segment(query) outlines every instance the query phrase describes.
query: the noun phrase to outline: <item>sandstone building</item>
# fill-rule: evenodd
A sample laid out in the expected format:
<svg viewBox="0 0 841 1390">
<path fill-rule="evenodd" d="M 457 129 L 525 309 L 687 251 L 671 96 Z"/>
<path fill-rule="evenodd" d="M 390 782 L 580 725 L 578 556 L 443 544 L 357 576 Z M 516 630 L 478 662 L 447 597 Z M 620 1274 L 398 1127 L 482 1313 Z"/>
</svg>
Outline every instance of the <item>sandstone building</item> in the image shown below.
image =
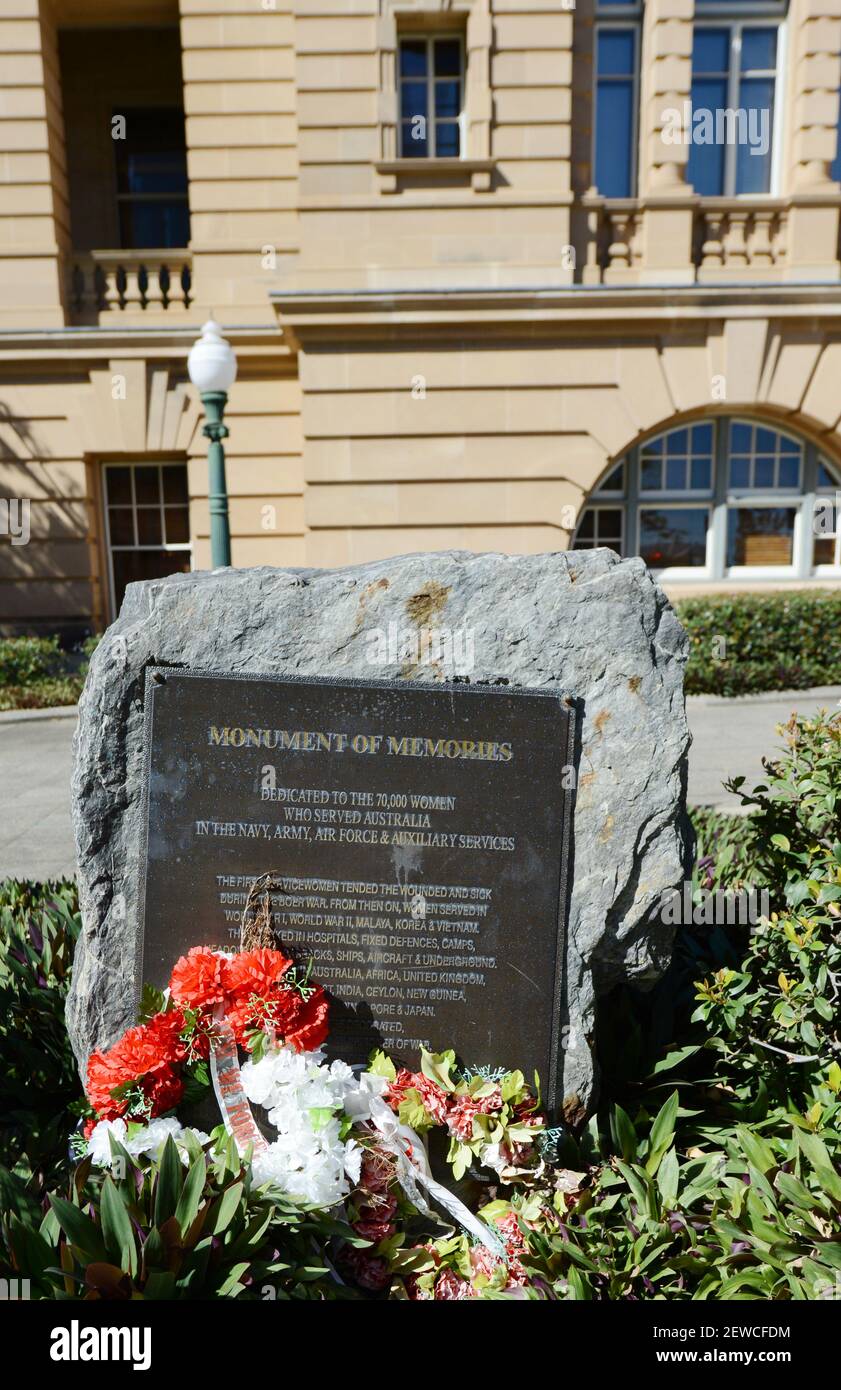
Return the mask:
<svg viewBox="0 0 841 1390">
<path fill-rule="evenodd" d="M 816 498 L 832 505 L 841 471 L 841 268 L 839 264 L 841 0 L 377 0 L 0 0 L 0 502 L 30 501 L 29 543 L 0 535 L 0 631 L 99 629 L 112 618 L 128 580 L 209 565 L 206 446 L 185 356 L 211 311 L 236 349 L 240 367 L 226 415 L 233 563 L 333 566 L 406 551 L 457 547 L 527 552 L 602 544 L 645 557 L 671 590 L 838 582 L 841 558 L 834 527 L 816 527 Z"/>
</svg>

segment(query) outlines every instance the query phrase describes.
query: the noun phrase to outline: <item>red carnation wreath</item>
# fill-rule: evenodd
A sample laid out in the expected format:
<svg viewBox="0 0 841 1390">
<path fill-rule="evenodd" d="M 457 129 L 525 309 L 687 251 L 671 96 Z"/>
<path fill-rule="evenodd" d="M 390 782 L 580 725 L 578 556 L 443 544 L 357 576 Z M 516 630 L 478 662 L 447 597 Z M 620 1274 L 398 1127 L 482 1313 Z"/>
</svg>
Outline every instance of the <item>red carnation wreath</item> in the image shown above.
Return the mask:
<svg viewBox="0 0 841 1390">
<path fill-rule="evenodd" d="M 252 1053 L 268 1045 L 286 1045 L 298 1052 L 317 1050 L 327 1037 L 329 1004 L 323 986 L 311 983 L 282 952 L 264 947 L 231 955 L 199 945 L 177 961 L 170 978 L 168 995 L 157 996 L 161 1006 L 148 1020 L 128 1030 L 111 1049 L 91 1053 L 87 1073 L 87 1095 L 97 1119 L 137 1119 L 145 1122 L 175 1108 L 183 1099 L 185 1070 L 207 1059 L 225 1021 L 238 1045 Z"/>
</svg>

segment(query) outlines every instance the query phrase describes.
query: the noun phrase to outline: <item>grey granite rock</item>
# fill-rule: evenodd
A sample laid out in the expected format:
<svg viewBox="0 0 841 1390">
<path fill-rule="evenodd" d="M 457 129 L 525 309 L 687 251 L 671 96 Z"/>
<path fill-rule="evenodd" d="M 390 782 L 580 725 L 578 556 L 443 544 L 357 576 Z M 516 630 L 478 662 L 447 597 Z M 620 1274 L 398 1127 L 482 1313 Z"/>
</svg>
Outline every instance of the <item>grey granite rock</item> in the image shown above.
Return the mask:
<svg viewBox="0 0 841 1390">
<path fill-rule="evenodd" d="M 94 654 L 80 706 L 73 797 L 83 927 L 66 1017 L 80 1065 L 93 1047 L 108 1045 L 133 1021 L 130 1016 L 141 813 L 144 667 L 157 664 L 257 673 L 446 680 L 454 676 L 442 659 L 431 666 L 394 660 L 371 670 L 371 631 L 410 626 L 468 631 L 473 637 L 472 682 L 504 680 L 515 686 L 556 688 L 580 701 L 583 713 L 574 830 L 574 875 L 569 922 L 564 1094 L 567 1117 L 575 1121 L 593 1101 L 596 997 L 621 979 L 652 983 L 668 964 L 672 931 L 653 915 L 661 894 L 683 878 L 690 844 L 685 802 L 688 736 L 682 684 L 688 642 L 668 602 L 639 559 L 621 561 L 609 550 L 525 556 L 455 552 L 410 555 L 343 570 L 234 569 L 190 574 L 130 585 L 120 615 Z"/>
</svg>

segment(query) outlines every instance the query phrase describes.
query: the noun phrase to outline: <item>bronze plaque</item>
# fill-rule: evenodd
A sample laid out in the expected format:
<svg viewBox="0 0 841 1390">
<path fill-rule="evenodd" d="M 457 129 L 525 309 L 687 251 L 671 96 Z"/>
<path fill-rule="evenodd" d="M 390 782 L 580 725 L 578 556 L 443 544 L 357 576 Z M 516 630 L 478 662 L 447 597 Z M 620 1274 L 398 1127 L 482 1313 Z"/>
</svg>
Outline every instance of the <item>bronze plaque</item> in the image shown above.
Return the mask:
<svg viewBox="0 0 841 1390">
<path fill-rule="evenodd" d="M 244 900 L 255 878 L 272 870 L 281 876 L 283 890 L 272 899 L 277 942 L 302 962 L 312 956 L 314 973 L 333 995 L 329 1053 L 360 1063 L 377 1044 L 413 1068 L 422 1043 L 435 1051 L 452 1045 L 465 1066 L 521 1067 L 529 1080 L 537 1069 L 549 1105 L 556 1101 L 563 1001 L 563 951 L 575 713 L 557 693 L 503 687 L 242 676 L 155 667 L 147 673 L 145 825 L 137 979 L 163 986 L 176 958 L 196 943 L 236 948 Z"/>
</svg>

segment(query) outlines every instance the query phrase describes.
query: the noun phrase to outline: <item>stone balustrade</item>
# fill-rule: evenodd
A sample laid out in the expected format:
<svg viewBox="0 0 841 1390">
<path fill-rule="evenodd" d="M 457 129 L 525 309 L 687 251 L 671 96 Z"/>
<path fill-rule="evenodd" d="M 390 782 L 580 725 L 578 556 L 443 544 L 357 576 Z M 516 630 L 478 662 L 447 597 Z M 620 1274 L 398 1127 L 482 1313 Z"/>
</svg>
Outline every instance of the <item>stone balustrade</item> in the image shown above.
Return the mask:
<svg viewBox="0 0 841 1390">
<path fill-rule="evenodd" d="M 709 197 L 605 199 L 591 191 L 582 198 L 586 221 L 583 245 L 576 248 L 582 284 L 641 284 L 755 282 L 837 279 L 839 275 L 838 246 L 841 198 L 832 191 L 818 195 L 809 193 L 778 197 Z M 664 268 L 664 247 L 671 247 L 671 264 Z"/>
<path fill-rule="evenodd" d="M 699 282 L 745 277 L 745 272 L 754 271 L 759 279 L 767 279 L 769 271 L 786 269 L 787 263 L 788 206 L 784 199 L 753 199 L 742 198 L 706 198 L 696 207 L 693 243 L 693 258 Z"/>
<path fill-rule="evenodd" d="M 70 267 L 68 294 L 68 306 L 76 321 L 98 320 L 103 314 L 168 311 L 176 312 L 187 308 L 191 301 L 192 277 L 190 253 L 185 250 L 149 250 L 137 251 L 95 251 L 74 255 Z"/>
</svg>

